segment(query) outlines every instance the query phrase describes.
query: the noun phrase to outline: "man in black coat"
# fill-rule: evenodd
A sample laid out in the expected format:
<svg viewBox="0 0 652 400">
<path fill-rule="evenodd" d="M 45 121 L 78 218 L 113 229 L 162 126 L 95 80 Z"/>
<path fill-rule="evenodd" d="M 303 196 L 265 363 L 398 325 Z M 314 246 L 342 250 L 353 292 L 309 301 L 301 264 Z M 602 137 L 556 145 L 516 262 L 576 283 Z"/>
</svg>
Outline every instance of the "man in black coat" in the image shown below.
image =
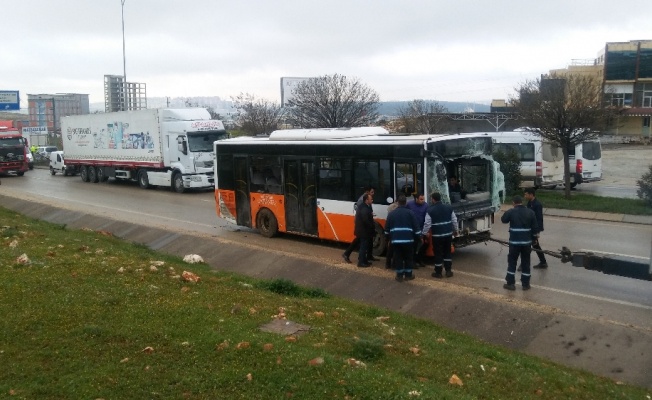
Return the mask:
<svg viewBox="0 0 652 400">
<path fill-rule="evenodd" d="M 535 214 L 532 210 L 523 206 L 521 196 L 513 196 L 513 208 L 506 211 L 501 217 L 501 222 L 510 224 L 509 235 L 508 268 L 506 278 L 506 283 L 502 286 L 508 290 L 515 290 L 515 278 L 517 263 L 520 256 L 522 267 L 521 279 L 522 289 L 526 290 L 530 289 L 530 260 L 532 241 L 533 236 L 538 233 L 538 228 Z"/>
<path fill-rule="evenodd" d="M 537 221 L 538 231 L 533 239 L 532 248 L 535 249 L 539 260 L 539 264 L 533 266 L 532 268 L 539 269 L 544 269 L 548 267 L 546 259 L 539 242 L 540 234 L 544 229 L 543 222 L 543 208 L 541 203 L 536 199 L 535 190 L 534 188 L 526 188 L 524 191 L 524 197 L 527 202 L 527 208 L 531 209 L 534 213 Z"/>
<path fill-rule="evenodd" d="M 342 255 L 343 260 L 347 263 L 351 263 L 350 256 L 353 251 L 359 246 L 359 240 L 357 235 L 349 245 Z M 369 194 L 373 197 L 375 190 L 373 186 L 365 187 L 364 193 L 360 196 L 355 205 L 355 209 L 357 214 L 357 210 L 364 202 L 363 198 L 365 194 Z M 373 246 L 370 245 L 368 249 L 367 260 L 368 262 L 377 260 L 373 255 Z"/>
<path fill-rule="evenodd" d="M 362 197 L 363 203 L 356 209 L 354 233 L 360 244 L 358 262 L 357 267 L 368 267 L 371 265 L 368 259 L 368 255 L 370 251 L 375 233 L 375 223 L 373 217 L 373 212 L 372 208 L 373 196 L 366 192 Z"/>
</svg>

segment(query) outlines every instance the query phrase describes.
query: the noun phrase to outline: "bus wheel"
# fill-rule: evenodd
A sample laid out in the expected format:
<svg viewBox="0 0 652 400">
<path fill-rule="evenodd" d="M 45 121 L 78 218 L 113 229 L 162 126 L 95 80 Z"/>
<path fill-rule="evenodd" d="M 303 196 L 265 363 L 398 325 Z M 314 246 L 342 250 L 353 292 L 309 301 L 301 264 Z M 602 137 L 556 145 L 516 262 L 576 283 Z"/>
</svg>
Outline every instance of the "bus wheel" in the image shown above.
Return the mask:
<svg viewBox="0 0 652 400">
<path fill-rule="evenodd" d="M 257 214 L 256 224 L 258 229 L 263 236 L 270 238 L 274 236 L 278 233 L 278 223 L 276 218 L 272 212 L 268 209 L 263 209 Z"/>
<path fill-rule="evenodd" d="M 375 236 L 373 240 L 373 256 L 382 256 L 385 252 L 387 246 L 383 228 L 376 221 L 375 226 Z"/>
<path fill-rule="evenodd" d="M 80 176 L 82 181 L 85 182 L 89 182 L 88 167 L 86 166 L 81 166 L 80 169 Z"/>
</svg>

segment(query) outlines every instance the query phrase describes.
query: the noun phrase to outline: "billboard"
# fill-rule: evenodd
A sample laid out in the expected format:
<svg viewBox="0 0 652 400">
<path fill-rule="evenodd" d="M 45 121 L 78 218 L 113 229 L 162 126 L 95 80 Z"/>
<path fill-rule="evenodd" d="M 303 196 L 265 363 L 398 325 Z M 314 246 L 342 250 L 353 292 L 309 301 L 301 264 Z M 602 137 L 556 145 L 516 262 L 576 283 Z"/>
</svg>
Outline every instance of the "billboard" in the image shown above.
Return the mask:
<svg viewBox="0 0 652 400">
<path fill-rule="evenodd" d="M 47 127 L 43 126 L 39 126 L 37 127 L 23 127 L 22 130 L 22 134 L 25 135 L 47 135 L 48 131 Z"/>
<path fill-rule="evenodd" d="M 20 110 L 19 97 L 19 91 L 4 90 L 0 90 L 0 111 Z"/>
<path fill-rule="evenodd" d="M 293 90 L 298 84 L 312 78 L 302 77 L 281 77 L 281 107 L 285 107 L 287 102 L 293 97 Z"/>
</svg>

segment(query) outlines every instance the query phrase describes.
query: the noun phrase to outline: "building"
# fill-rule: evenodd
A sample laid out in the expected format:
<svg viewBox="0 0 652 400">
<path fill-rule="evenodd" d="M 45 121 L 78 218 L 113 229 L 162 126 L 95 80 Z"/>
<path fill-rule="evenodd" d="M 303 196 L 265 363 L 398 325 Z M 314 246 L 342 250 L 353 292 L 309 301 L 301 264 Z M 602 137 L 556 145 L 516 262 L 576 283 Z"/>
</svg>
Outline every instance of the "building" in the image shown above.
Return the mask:
<svg viewBox="0 0 652 400">
<path fill-rule="evenodd" d="M 105 112 L 112 112 L 128 110 L 139 110 L 147 108 L 146 83 L 125 82 L 123 75 L 104 75 Z"/>
<path fill-rule="evenodd" d="M 622 107 L 624 111 L 616 124 L 609 131 L 605 132 L 607 140 L 611 139 L 618 142 L 642 141 L 649 142 L 652 135 L 650 120 L 652 115 L 652 40 L 634 40 L 627 42 L 608 42 L 599 52 L 595 60 L 574 60 L 567 68 L 551 70 L 550 75 L 562 76 L 568 74 L 594 75 L 602 82 L 605 106 Z"/>
<path fill-rule="evenodd" d="M 652 135 L 651 121 L 652 113 L 652 40 L 634 40 L 627 42 L 616 42 L 606 43 L 605 48 L 599 52 L 595 64 L 603 66 L 603 83 L 605 95 L 605 104 L 625 108 L 624 114 L 619 122 L 618 126 L 608 133 L 627 136 L 633 139 L 643 139 L 648 142 Z"/>
<path fill-rule="evenodd" d="M 47 127 L 49 134 L 58 133 L 59 135 L 61 127 L 60 123 L 62 117 L 72 115 L 89 114 L 89 94 L 80 94 L 68 93 L 66 94 L 28 94 L 28 105 L 29 127 Z"/>
</svg>

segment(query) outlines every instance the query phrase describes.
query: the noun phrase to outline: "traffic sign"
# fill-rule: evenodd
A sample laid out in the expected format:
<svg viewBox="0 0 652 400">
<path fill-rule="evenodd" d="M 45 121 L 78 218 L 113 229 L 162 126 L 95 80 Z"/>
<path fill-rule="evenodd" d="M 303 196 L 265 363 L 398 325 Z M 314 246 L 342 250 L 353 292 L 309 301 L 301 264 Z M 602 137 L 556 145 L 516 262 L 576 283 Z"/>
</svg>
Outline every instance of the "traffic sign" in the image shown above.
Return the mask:
<svg viewBox="0 0 652 400">
<path fill-rule="evenodd" d="M 20 110 L 19 91 L 0 90 L 0 111 Z"/>
</svg>

